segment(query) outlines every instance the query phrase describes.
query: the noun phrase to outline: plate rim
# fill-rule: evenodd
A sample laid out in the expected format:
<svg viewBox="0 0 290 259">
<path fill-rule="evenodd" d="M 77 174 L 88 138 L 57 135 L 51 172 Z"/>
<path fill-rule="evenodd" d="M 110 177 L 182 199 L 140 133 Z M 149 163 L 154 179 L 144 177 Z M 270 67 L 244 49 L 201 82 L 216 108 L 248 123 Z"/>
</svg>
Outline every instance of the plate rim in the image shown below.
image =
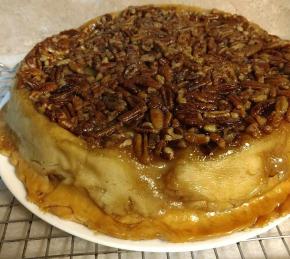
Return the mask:
<svg viewBox="0 0 290 259">
<path fill-rule="evenodd" d="M 290 214 L 286 215 L 274 220 L 265 226 L 260 228 L 252 228 L 248 230 L 240 231 L 218 237 L 210 238 L 205 240 L 180 243 L 173 243 L 156 239 L 150 240 L 145 240 L 137 241 L 121 239 L 113 237 L 103 234 L 94 232 L 83 225 L 69 220 L 62 219 L 48 212 L 45 212 L 39 209 L 37 205 L 31 202 L 26 199 L 26 191 L 24 185 L 16 175 L 14 166 L 9 162 L 9 158 L 0 154 L 0 175 L 7 188 L 18 201 L 27 209 L 32 213 L 47 223 L 67 233 L 98 244 L 125 250 L 151 252 L 182 252 L 195 251 L 215 248 L 233 244 L 244 241 L 247 239 L 252 238 L 265 232 L 290 218 Z"/>
</svg>

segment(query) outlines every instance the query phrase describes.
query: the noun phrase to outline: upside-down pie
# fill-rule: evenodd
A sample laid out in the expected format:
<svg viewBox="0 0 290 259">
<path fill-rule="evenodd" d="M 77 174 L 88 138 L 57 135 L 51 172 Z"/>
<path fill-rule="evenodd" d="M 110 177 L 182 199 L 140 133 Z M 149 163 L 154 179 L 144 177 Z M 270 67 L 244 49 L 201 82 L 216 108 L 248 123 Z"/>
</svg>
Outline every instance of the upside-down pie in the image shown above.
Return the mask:
<svg viewBox="0 0 290 259">
<path fill-rule="evenodd" d="M 28 199 L 37 204 L 41 209 L 81 223 L 99 232 L 125 239 L 147 239 L 158 238 L 175 242 L 206 238 L 248 228 L 260 224 L 289 211 L 290 123 L 290 42 L 269 34 L 243 17 L 214 10 L 209 11 L 183 6 L 143 6 L 128 8 L 118 13 L 102 15 L 77 29 L 68 30 L 48 38 L 36 45 L 25 58 L 18 69 L 16 83 L 11 92 L 11 98 L 4 110 L 3 116 L 6 126 L 2 126 L 1 146 L 16 167 L 17 174 L 26 187 Z"/>
</svg>

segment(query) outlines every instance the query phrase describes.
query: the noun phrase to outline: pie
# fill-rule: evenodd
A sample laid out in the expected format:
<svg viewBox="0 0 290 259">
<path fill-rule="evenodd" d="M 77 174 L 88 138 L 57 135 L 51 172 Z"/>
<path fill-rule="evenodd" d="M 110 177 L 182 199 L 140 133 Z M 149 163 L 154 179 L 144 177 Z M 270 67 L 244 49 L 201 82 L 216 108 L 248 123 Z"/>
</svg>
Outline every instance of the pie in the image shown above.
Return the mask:
<svg viewBox="0 0 290 259">
<path fill-rule="evenodd" d="M 290 183 L 288 170 L 290 165 L 290 108 L 288 103 L 290 96 L 290 42 L 269 34 L 243 17 L 214 10 L 202 10 L 194 7 L 169 5 L 130 7 L 118 13 L 106 14 L 88 22 L 79 28 L 62 32 L 46 39 L 35 46 L 23 60 L 18 70 L 16 83 L 11 92 L 11 99 L 3 110 L 1 132 L 1 149 L 10 158 L 27 190 L 27 198 L 43 210 L 81 223 L 96 231 L 119 238 L 136 240 L 157 238 L 173 242 L 181 242 L 208 238 L 264 224 L 290 211 Z"/>
</svg>

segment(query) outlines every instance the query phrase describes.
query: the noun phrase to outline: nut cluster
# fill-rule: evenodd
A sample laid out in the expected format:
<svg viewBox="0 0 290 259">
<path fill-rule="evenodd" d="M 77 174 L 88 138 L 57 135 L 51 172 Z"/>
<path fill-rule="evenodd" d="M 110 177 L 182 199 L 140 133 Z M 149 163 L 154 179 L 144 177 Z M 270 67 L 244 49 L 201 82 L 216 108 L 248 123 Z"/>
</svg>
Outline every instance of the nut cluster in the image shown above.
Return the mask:
<svg viewBox="0 0 290 259">
<path fill-rule="evenodd" d="M 179 150 L 192 146 L 207 156 L 230 146 L 239 145 L 244 134 L 257 138 L 265 134 L 269 134 L 278 127 L 283 120 L 290 120 L 289 100 L 290 96 L 290 43 L 268 34 L 242 17 L 217 11 L 199 12 L 189 9 L 179 9 L 175 7 L 164 7 L 145 6 L 141 7 L 130 7 L 116 15 L 106 14 L 76 30 L 65 31 L 38 44 L 34 48 L 26 57 L 18 73 L 18 87 L 30 90 L 30 98 L 39 112 L 43 113 L 52 121 L 87 141 L 91 147 L 118 147 L 131 150 L 141 163 L 148 163 L 153 159 L 174 159 Z"/>
</svg>

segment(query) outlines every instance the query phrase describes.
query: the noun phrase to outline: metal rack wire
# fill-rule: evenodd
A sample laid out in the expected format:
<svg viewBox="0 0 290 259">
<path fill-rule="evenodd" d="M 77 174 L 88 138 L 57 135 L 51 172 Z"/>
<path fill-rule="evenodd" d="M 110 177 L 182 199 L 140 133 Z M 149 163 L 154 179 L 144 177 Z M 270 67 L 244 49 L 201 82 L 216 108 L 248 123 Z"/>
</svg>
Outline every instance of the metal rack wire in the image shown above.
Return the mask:
<svg viewBox="0 0 290 259">
<path fill-rule="evenodd" d="M 12 259 L 23 258 L 27 259 L 54 258 L 83 258 L 87 259 L 96 258 L 104 259 L 119 258 L 117 259 L 126 258 L 155 259 L 159 258 L 170 259 L 189 259 L 216 258 L 243 259 L 250 258 L 256 259 L 265 258 L 267 259 L 290 258 L 290 219 L 282 224 L 264 234 L 236 244 L 219 248 L 200 251 L 181 253 L 149 253 L 121 250 L 92 243 L 70 235 L 46 223 L 31 213 L 18 202 L 4 185 L 0 177 L 0 259 Z M 10 69 L 0 64 L 0 107 L 7 95 L 5 93 L 10 85 L 15 73 L 15 68 Z"/>
</svg>

